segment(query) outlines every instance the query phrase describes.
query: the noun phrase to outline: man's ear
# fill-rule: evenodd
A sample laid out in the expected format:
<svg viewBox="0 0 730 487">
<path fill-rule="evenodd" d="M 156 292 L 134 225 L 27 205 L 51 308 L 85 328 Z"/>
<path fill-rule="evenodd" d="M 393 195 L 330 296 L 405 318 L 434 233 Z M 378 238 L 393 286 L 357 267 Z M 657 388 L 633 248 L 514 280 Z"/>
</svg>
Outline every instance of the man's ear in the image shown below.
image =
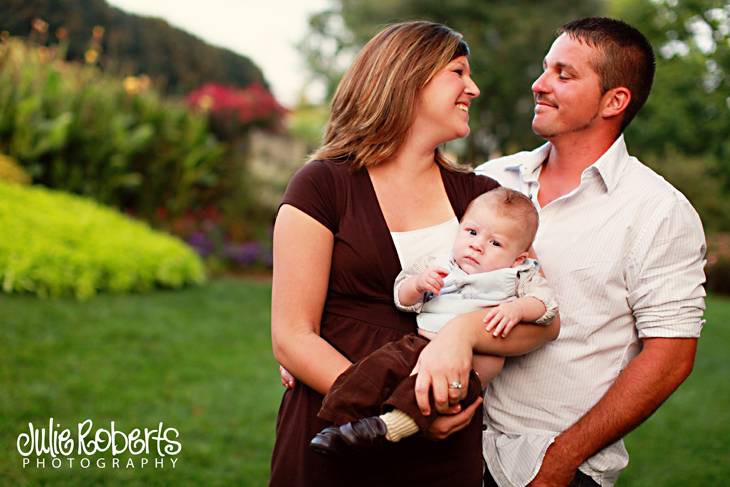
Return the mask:
<svg viewBox="0 0 730 487">
<path fill-rule="evenodd" d="M 622 115 L 626 109 L 631 100 L 631 93 L 628 88 L 621 86 L 608 90 L 603 96 L 603 102 L 602 117 L 609 118 Z"/>
<path fill-rule="evenodd" d="M 515 259 L 515 260 L 512 266 L 513 267 L 519 266 L 520 265 L 524 263 L 524 262 L 528 257 L 528 252 L 526 251 L 522 253 Z"/>
</svg>

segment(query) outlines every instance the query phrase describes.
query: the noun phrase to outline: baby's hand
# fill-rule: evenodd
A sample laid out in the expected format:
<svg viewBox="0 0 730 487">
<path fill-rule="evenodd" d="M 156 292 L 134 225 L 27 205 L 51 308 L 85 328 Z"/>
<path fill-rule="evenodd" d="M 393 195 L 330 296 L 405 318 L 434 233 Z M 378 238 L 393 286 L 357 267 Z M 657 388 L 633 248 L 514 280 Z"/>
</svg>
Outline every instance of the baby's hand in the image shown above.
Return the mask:
<svg viewBox="0 0 730 487">
<path fill-rule="evenodd" d="M 484 319 L 485 327 L 486 331 L 491 333 L 495 337 L 500 336 L 505 337 L 509 334 L 516 324 L 520 323 L 523 319 L 523 312 L 522 307 L 518 301 L 512 301 L 490 308 Z"/>
<path fill-rule="evenodd" d="M 416 280 L 416 291 L 422 294 L 429 292 L 435 295 L 439 294 L 440 290 L 444 285 L 443 278 L 448 275 L 448 271 L 445 268 L 430 268 L 421 273 Z"/>
</svg>

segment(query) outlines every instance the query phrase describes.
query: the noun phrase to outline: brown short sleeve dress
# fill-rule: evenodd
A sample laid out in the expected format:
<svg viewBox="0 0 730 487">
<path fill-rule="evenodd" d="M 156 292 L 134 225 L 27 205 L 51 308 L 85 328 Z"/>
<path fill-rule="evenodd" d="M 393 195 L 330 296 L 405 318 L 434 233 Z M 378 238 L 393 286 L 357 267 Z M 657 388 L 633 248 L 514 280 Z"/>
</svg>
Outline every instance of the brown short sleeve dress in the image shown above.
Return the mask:
<svg viewBox="0 0 730 487">
<path fill-rule="evenodd" d="M 301 168 L 290 181 L 282 203 L 292 205 L 316 219 L 334 233 L 334 245 L 328 291 L 320 331 L 321 336 L 352 362 L 358 361 L 383 345 L 416 331 L 415 315 L 398 311 L 393 304 L 392 289 L 395 278 L 401 269 L 397 253 L 366 169 L 351 171 L 349 164 L 329 161 L 313 161 Z M 329 458 L 313 452 L 307 447 L 311 438 L 328 424 L 317 417 L 323 396 L 298 381 L 295 388 L 284 393 L 276 425 L 276 439 L 272 459 L 271 486 L 329 487 L 340 486 L 480 486 L 482 479 L 481 411 L 476 414 L 468 427 L 442 441 L 430 441 L 419 435 L 347 458 Z M 445 189 L 455 214 L 460 219 L 473 198 L 498 186 L 494 180 L 471 173 L 456 173 L 441 168 L 441 174 Z"/>
</svg>

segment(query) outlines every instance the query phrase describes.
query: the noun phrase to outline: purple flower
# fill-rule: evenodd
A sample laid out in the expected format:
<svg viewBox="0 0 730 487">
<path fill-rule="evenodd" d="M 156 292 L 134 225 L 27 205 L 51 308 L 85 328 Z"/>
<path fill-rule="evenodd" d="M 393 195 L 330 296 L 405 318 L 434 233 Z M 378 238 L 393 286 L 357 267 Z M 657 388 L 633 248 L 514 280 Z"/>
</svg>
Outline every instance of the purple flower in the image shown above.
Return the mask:
<svg viewBox="0 0 730 487">
<path fill-rule="evenodd" d="M 209 255 L 213 252 L 214 248 L 213 244 L 203 232 L 197 232 L 192 234 L 187 238 L 187 242 L 201 257 L 205 257 Z"/>
<path fill-rule="evenodd" d="M 260 262 L 262 254 L 262 248 L 260 244 L 256 242 L 247 242 L 245 243 L 229 243 L 225 245 L 224 252 L 225 257 L 231 260 L 241 266 L 249 266 Z"/>
</svg>

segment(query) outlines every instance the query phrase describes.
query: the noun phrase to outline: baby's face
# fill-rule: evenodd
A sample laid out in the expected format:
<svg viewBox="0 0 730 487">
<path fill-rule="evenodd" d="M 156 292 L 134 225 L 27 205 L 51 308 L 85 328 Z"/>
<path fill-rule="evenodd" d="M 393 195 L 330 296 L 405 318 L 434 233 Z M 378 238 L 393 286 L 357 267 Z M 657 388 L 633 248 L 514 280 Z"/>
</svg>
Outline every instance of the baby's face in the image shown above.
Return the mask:
<svg viewBox="0 0 730 487">
<path fill-rule="evenodd" d="M 515 266 L 522 263 L 527 254 L 524 247 L 524 240 L 521 235 L 519 224 L 511 219 L 500 217 L 493 209 L 482 206 L 470 209 L 462 219 L 453 249 L 453 257 L 462 270 L 469 274 L 491 271 Z"/>
</svg>

